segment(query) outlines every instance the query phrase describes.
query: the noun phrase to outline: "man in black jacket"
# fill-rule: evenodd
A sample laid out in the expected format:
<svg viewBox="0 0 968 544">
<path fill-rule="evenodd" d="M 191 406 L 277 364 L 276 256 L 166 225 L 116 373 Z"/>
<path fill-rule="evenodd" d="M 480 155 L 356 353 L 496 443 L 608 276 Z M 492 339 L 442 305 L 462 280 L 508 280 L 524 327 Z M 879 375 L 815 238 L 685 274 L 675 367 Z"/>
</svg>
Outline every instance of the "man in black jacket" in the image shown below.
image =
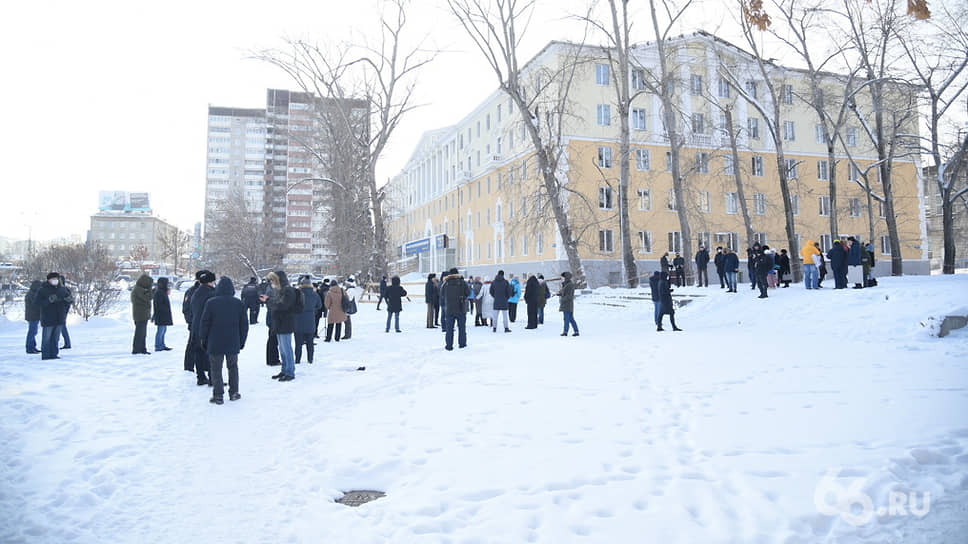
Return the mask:
<svg viewBox="0 0 968 544">
<path fill-rule="evenodd" d="M 717 251 L 714 260 L 714 264 L 716 268 L 717 273 L 719 277 L 721 288 L 726 288 L 726 270 L 724 264 L 724 260 L 725 256 L 723 252 L 723 248 L 721 247 L 717 247 Z"/>
<path fill-rule="evenodd" d="M 379 312 L 381 303 L 382 303 L 386 296 L 386 291 L 388 286 L 387 281 L 387 276 L 383 275 L 379 285 L 379 293 L 378 302 L 376 308 Z"/>
<path fill-rule="evenodd" d="M 198 335 L 201 345 L 206 352 L 209 362 L 211 379 L 213 387 L 213 395 L 209 402 L 219 405 L 223 404 L 224 386 L 222 376 L 223 359 L 228 369 L 229 383 L 229 400 L 234 401 L 241 399 L 239 392 L 238 353 L 244 348 L 249 328 L 246 318 L 246 310 L 241 300 L 235 298 L 235 289 L 230 279 L 223 276 L 214 291 L 213 295 L 204 306 L 199 322 Z"/>
<path fill-rule="evenodd" d="M 768 298 L 767 289 L 768 288 L 767 279 L 768 274 L 773 270 L 774 262 L 772 254 L 769 250 L 769 246 L 763 245 L 760 252 L 757 257 L 755 263 L 756 281 L 760 291 L 758 298 Z"/>
<path fill-rule="evenodd" d="M 25 319 L 28 323 L 28 330 L 26 338 L 26 353 L 31 354 L 38 354 L 42 352 L 37 349 L 36 337 L 38 332 L 40 321 L 40 309 L 35 303 L 37 294 L 44 282 L 35 279 L 31 284 L 24 300 L 25 304 Z"/>
<path fill-rule="evenodd" d="M 425 302 L 427 306 L 427 311 L 426 328 L 436 328 L 435 322 L 436 318 L 436 310 L 438 303 L 438 292 L 435 280 L 437 274 L 431 273 L 428 276 L 425 286 Z"/>
<path fill-rule="evenodd" d="M 649 279 L 650 291 L 651 297 L 654 307 L 654 320 L 657 327 L 661 327 L 661 298 L 659 290 L 659 283 L 662 273 L 659 271 L 655 271 Z"/>
<path fill-rule="evenodd" d="M 200 270 L 196 272 L 194 285 L 187 290 L 183 298 L 182 305 L 182 312 L 185 323 L 189 330 L 188 340 L 186 345 L 183 365 L 186 372 L 195 372 L 195 358 L 196 350 L 193 349 L 191 333 L 191 325 L 192 321 L 191 310 L 191 297 L 198 288 L 200 284 L 198 280 L 206 270 Z"/>
<path fill-rule="evenodd" d="M 847 261 L 848 255 L 840 240 L 835 240 L 832 247 L 827 253 L 827 257 L 830 262 L 832 272 L 834 276 L 835 284 L 835 289 L 847 289 Z"/>
<path fill-rule="evenodd" d="M 259 291 L 256 277 L 250 277 L 249 282 L 241 289 L 241 300 L 244 306 L 248 311 L 249 324 L 257 324 L 260 311 Z"/>
<path fill-rule="evenodd" d="M 704 246 L 701 245 L 695 256 L 695 261 L 697 268 L 697 287 L 708 287 L 708 274 L 707 269 L 710 258 L 708 251 Z"/>
<path fill-rule="evenodd" d="M 265 303 L 272 316 L 273 328 L 277 339 L 279 352 L 282 364 L 282 372 L 272 377 L 282 382 L 294 381 L 295 365 L 293 346 L 293 337 L 296 315 L 302 311 L 302 294 L 290 285 L 285 271 L 278 271 L 267 274 L 273 291 L 268 295 L 263 295 L 259 298 Z"/>
<path fill-rule="evenodd" d="M 675 312 L 671 294 L 673 292 L 670 281 L 667 274 L 662 274 L 657 283 L 658 292 L 660 300 L 660 311 L 659 320 L 657 324 L 657 332 L 665 331 L 662 327 L 662 316 L 666 314 L 670 315 L 670 322 L 673 327 L 673 331 L 682 331 L 677 327 L 674 316 Z"/>
<path fill-rule="evenodd" d="M 509 300 L 513 295 L 513 289 L 508 281 L 505 279 L 503 270 L 499 270 L 496 277 L 492 282 L 489 289 L 489 293 L 493 299 L 492 331 L 497 332 L 498 315 L 503 316 L 504 330 L 507 333 L 511 332 L 508 323 Z"/>
<path fill-rule="evenodd" d="M 192 295 L 190 303 L 191 319 L 190 333 L 192 340 L 193 358 L 197 380 L 197 385 L 212 385 L 209 375 L 210 366 L 207 354 L 201 343 L 201 339 L 198 334 L 205 305 L 210 298 L 214 296 L 216 276 L 212 272 L 205 270 L 198 276 L 199 286 Z"/>
<path fill-rule="evenodd" d="M 457 268 L 450 268 L 448 275 L 444 277 L 441 286 L 441 297 L 444 309 L 444 324 L 446 328 L 445 339 L 445 350 L 453 351 L 454 323 L 459 327 L 458 334 L 458 347 L 463 348 L 467 346 L 466 331 L 466 305 L 470 292 L 470 288 L 459 273 Z"/>
</svg>

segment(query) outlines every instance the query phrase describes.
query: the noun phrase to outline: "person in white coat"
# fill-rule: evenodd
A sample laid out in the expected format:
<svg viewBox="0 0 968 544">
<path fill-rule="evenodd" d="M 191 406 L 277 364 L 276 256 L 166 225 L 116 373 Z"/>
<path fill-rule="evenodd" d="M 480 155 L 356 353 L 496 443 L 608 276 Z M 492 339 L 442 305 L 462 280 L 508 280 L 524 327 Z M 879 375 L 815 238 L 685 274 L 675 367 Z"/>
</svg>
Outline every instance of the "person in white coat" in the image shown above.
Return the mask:
<svg viewBox="0 0 968 544">
<path fill-rule="evenodd" d="M 344 281 L 344 290 L 348 299 L 350 300 L 351 305 L 355 306 L 359 297 L 363 294 L 363 290 L 356 285 L 355 277 L 351 275 Z M 352 332 L 351 314 L 347 311 L 346 319 L 343 325 L 344 334 L 341 340 L 347 340 L 351 338 Z"/>
<path fill-rule="evenodd" d="M 493 305 L 494 301 L 493 297 L 490 293 L 490 289 L 491 281 L 485 281 L 483 285 L 482 292 L 481 312 L 485 326 L 489 324 L 486 322 L 490 319 L 493 320 L 493 316 L 494 310 Z"/>
</svg>

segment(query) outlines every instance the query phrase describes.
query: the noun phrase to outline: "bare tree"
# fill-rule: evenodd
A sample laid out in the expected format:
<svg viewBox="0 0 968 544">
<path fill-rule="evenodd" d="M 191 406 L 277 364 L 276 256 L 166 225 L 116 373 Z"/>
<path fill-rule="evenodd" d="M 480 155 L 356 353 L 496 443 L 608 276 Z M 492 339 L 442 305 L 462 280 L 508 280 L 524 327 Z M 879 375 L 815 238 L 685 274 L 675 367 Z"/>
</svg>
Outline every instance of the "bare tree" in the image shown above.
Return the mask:
<svg viewBox="0 0 968 544">
<path fill-rule="evenodd" d="M 719 65 L 720 75 L 728 80 L 737 93 L 764 118 L 766 127 L 775 148 L 775 157 L 784 214 L 785 232 L 791 255 L 799 255 L 800 250 L 795 231 L 794 214 L 789 184 L 789 173 L 784 150 L 784 124 L 781 108 L 782 79 L 784 69 L 767 60 L 755 33 L 755 22 L 746 17 L 740 17 L 740 24 L 746 43 L 753 54 L 752 60 L 761 80 L 764 93 L 759 94 L 760 81 L 753 80 L 748 87 L 740 76 L 741 65 L 745 60 L 730 62 L 721 51 Z M 791 268 L 794 281 L 799 282 L 802 278 L 802 267 L 798 258 L 791 260 Z M 745 10 L 746 0 L 740 0 L 741 5 Z"/>
<path fill-rule="evenodd" d="M 105 315 L 115 308 L 120 299 L 121 291 L 113 283 L 117 270 L 115 262 L 106 249 L 100 245 L 69 244 L 50 246 L 40 251 L 33 256 L 29 267 L 34 277 L 38 276 L 40 271 L 56 271 L 64 275 L 73 289 L 74 301 L 71 309 L 86 321 L 95 316 Z"/>
<path fill-rule="evenodd" d="M 914 89 L 904 86 L 895 71 L 896 50 L 896 35 L 909 20 L 897 11 L 897 0 L 843 0 L 852 47 L 860 73 L 866 80 L 865 94 L 869 95 L 870 107 L 867 111 L 855 101 L 850 102 L 850 107 L 876 150 L 878 175 L 891 250 L 892 275 L 903 275 L 903 262 L 893 190 L 893 164 L 907 144 L 903 141 L 910 130 L 916 107 Z"/>
<path fill-rule="evenodd" d="M 249 274 L 250 270 L 241 257 L 247 259 L 258 269 L 274 267 L 280 263 L 270 262 L 268 241 L 271 236 L 271 231 L 254 204 L 247 202 L 244 191 L 237 187 L 228 191 L 225 199 L 219 202 L 209 223 L 205 235 L 205 259 L 210 262 L 219 273 L 235 277 L 243 277 Z"/>
<path fill-rule="evenodd" d="M 562 144 L 563 121 L 568 115 L 568 95 L 576 72 L 581 63 L 580 56 L 582 45 L 574 45 L 568 59 L 562 60 L 555 69 L 544 69 L 539 75 L 532 74 L 533 89 L 528 87 L 528 71 L 519 63 L 518 50 L 535 6 L 534 0 L 448 0 L 448 6 L 482 54 L 497 78 L 500 89 L 510 98 L 519 114 L 534 151 L 546 204 L 552 213 L 576 284 L 583 287 L 586 283 L 585 272 L 579 255 L 578 244 L 567 209 L 567 197 L 575 192 L 569 190 L 562 170 L 565 148 Z"/>
<path fill-rule="evenodd" d="M 383 208 L 385 197 L 383 190 L 378 188 L 375 171 L 377 163 L 390 138 L 403 118 L 416 107 L 413 96 L 419 71 L 435 58 L 435 52 L 424 49 L 421 43 L 408 48 L 405 33 L 407 25 L 406 0 L 393 0 L 386 3 L 391 8 L 381 15 L 378 44 L 344 45 L 330 48 L 303 41 L 289 41 L 289 51 L 272 50 L 260 52 L 255 56 L 284 70 L 302 90 L 317 96 L 343 102 L 359 99 L 365 101 L 369 109 L 369 130 L 363 133 L 354 132 L 353 127 L 359 124 L 349 111 L 342 115 L 342 120 L 348 134 L 353 134 L 361 148 L 367 150 L 362 165 L 365 175 L 360 188 L 367 205 L 371 230 L 369 263 L 370 273 L 376 275 L 386 270 L 389 249 Z"/>
<path fill-rule="evenodd" d="M 743 176 L 744 169 L 740 160 L 738 148 L 738 138 L 737 129 L 733 121 L 732 112 L 732 106 L 727 106 L 722 108 L 725 117 L 726 125 L 725 129 L 729 140 L 729 151 L 731 159 L 732 172 L 735 182 L 738 205 L 742 214 L 746 238 L 746 247 L 752 247 L 754 240 L 753 228 L 748 203 L 746 199 Z"/>
<path fill-rule="evenodd" d="M 177 273 L 183 257 L 190 253 L 192 237 L 189 233 L 176 228 L 172 228 L 159 238 L 160 250 L 160 255 L 163 261 L 171 263 L 174 270 Z"/>
<path fill-rule="evenodd" d="M 150 253 L 147 247 L 143 244 L 139 244 L 131 249 L 130 258 L 133 263 L 137 263 L 140 270 L 143 272 L 145 271 L 145 265 Z"/>
<path fill-rule="evenodd" d="M 941 202 L 944 253 L 942 270 L 946 275 L 955 273 L 955 256 L 954 207 L 958 200 L 968 193 L 968 185 L 961 187 L 957 185 L 968 165 L 968 134 L 958 133 L 957 141 L 951 142 L 948 123 L 968 84 L 968 34 L 964 26 L 968 19 L 968 8 L 962 6 L 952 13 L 942 4 L 942 14 L 916 27 L 896 31 L 896 36 L 914 75 L 914 80 L 922 89 L 924 118 L 922 123 L 928 127 L 928 136 L 919 139 L 918 150 L 931 157 L 935 167 L 932 181 L 937 184 Z"/>
</svg>

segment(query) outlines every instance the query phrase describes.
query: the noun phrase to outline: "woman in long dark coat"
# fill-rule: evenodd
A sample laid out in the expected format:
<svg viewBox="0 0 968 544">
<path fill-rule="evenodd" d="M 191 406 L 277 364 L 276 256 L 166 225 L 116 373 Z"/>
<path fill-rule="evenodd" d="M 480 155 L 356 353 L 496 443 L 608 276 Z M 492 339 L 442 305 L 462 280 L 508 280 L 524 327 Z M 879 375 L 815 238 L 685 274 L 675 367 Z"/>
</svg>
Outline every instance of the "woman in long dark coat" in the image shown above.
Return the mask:
<svg viewBox="0 0 968 544">
<path fill-rule="evenodd" d="M 169 351 L 173 348 L 166 347 L 165 338 L 167 327 L 173 325 L 173 320 L 169 296 L 170 292 L 168 278 L 163 277 L 159 278 L 153 296 L 153 309 L 152 320 L 156 326 L 155 345 L 155 351 Z"/>
<path fill-rule="evenodd" d="M 544 300 L 544 289 L 535 275 L 531 275 L 526 282 L 524 296 L 527 312 L 527 324 L 526 329 L 536 329 L 538 324 L 538 310 L 540 302 Z"/>
</svg>

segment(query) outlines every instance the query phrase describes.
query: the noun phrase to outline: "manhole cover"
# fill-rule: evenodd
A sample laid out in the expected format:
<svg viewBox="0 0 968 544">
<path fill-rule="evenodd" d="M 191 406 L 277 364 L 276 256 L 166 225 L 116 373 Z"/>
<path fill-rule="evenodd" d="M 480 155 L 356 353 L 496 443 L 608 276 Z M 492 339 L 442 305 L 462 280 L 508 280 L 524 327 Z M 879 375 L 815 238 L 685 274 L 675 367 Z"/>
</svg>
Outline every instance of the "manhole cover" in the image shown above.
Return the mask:
<svg viewBox="0 0 968 544">
<path fill-rule="evenodd" d="M 353 507 L 357 507 L 363 504 L 380 498 L 385 496 L 385 493 L 379 491 L 363 490 L 355 490 L 351 491 L 345 492 L 343 496 L 335 501 L 338 503 Z"/>
</svg>

